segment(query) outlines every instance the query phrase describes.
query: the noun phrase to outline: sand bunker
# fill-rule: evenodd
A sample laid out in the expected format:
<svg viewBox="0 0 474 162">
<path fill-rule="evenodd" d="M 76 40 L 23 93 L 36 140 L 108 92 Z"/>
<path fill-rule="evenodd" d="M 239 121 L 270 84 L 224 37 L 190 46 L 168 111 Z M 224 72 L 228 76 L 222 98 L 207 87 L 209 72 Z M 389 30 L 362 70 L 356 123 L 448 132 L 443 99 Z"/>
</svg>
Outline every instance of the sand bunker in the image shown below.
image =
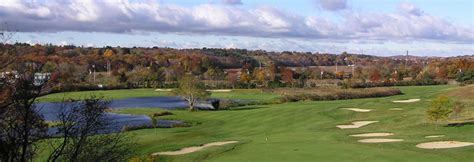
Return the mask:
<svg viewBox="0 0 474 162">
<path fill-rule="evenodd" d="M 349 136 L 356 137 L 376 137 L 391 136 L 395 134 L 391 133 L 366 133 L 364 134 L 357 134 L 351 135 Z"/>
<path fill-rule="evenodd" d="M 173 90 L 171 89 L 155 89 L 155 91 L 162 92 L 169 92 Z"/>
<path fill-rule="evenodd" d="M 357 122 L 352 122 L 352 125 L 337 125 L 336 127 L 340 128 L 341 129 L 350 129 L 359 128 L 363 126 L 378 122 L 379 121 L 355 121 Z"/>
<path fill-rule="evenodd" d="M 233 90 L 227 89 L 217 89 L 215 90 L 207 90 L 205 91 L 212 92 L 230 92 Z"/>
<path fill-rule="evenodd" d="M 454 148 L 470 146 L 474 146 L 474 143 L 467 142 L 451 141 L 440 141 L 436 142 L 431 142 L 423 143 L 416 145 L 416 147 L 426 149 L 437 149 Z"/>
<path fill-rule="evenodd" d="M 343 109 L 350 110 L 356 112 L 369 112 L 373 110 L 369 109 L 366 109 L 352 108 L 345 108 Z"/>
<path fill-rule="evenodd" d="M 392 108 L 388 110 L 395 111 L 403 111 L 405 109 L 399 108 Z"/>
<path fill-rule="evenodd" d="M 392 139 L 378 138 L 374 138 L 372 139 L 366 139 L 360 140 L 357 142 L 366 143 L 381 143 L 396 142 L 405 141 L 402 139 Z"/>
<path fill-rule="evenodd" d="M 445 135 L 432 135 L 428 136 L 425 136 L 425 138 L 436 138 L 445 137 Z"/>
<path fill-rule="evenodd" d="M 419 99 L 410 99 L 406 100 L 402 100 L 392 101 L 395 103 L 408 103 L 417 102 L 421 100 Z"/>
<path fill-rule="evenodd" d="M 208 147 L 216 146 L 220 146 L 228 144 L 236 143 L 239 141 L 224 141 L 222 142 L 216 142 L 205 144 L 201 146 L 196 146 L 183 148 L 177 151 L 170 151 L 154 153 L 152 154 L 153 156 L 160 155 L 179 155 L 191 153 L 201 150 Z"/>
</svg>

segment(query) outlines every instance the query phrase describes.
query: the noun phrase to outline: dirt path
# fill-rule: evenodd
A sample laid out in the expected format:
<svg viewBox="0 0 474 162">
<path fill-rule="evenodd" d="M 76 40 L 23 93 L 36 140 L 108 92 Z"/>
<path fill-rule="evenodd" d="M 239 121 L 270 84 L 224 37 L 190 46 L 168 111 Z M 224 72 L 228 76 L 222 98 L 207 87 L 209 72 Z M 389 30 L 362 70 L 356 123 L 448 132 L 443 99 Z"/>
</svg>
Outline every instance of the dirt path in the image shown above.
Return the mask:
<svg viewBox="0 0 474 162">
<path fill-rule="evenodd" d="M 196 146 L 183 148 L 177 151 L 173 151 L 159 152 L 151 154 L 154 156 L 159 155 L 181 155 L 191 153 L 202 150 L 203 149 L 209 147 L 216 146 L 220 146 L 228 144 L 236 143 L 239 141 L 223 141 L 221 142 L 216 142 L 205 144 L 201 146 Z"/>
</svg>

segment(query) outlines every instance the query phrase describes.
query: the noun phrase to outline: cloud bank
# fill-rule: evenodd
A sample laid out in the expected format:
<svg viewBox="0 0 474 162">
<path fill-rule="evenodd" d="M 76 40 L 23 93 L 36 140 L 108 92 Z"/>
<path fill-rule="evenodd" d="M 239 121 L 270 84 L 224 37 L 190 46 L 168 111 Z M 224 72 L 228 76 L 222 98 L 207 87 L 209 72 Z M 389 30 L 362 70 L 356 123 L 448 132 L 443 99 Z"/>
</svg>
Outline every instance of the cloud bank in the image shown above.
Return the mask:
<svg viewBox="0 0 474 162">
<path fill-rule="evenodd" d="M 322 9 L 330 11 L 335 11 L 342 10 L 347 8 L 347 0 L 316 0 L 317 5 Z"/>
<path fill-rule="evenodd" d="M 345 11 L 336 13 L 342 20 L 337 22 L 323 17 L 299 15 L 268 6 L 261 6 L 250 8 L 242 8 L 235 4 L 242 4 L 241 0 L 223 0 L 224 3 L 234 5 L 204 4 L 190 7 L 168 4 L 163 4 L 153 0 L 145 1 L 119 0 L 98 1 L 92 0 L 68 1 L 40 1 L 3 0 L 0 4 L 0 20 L 8 22 L 22 32 L 50 32 L 73 31 L 84 32 L 133 33 L 153 32 L 187 34 L 207 34 L 233 36 L 245 36 L 271 38 L 298 38 L 314 40 L 328 40 L 332 41 L 349 40 L 394 41 L 411 41 L 415 40 L 444 41 L 463 43 L 474 43 L 474 29 L 454 24 L 442 18 L 425 13 L 414 5 L 407 3 L 400 4 L 398 11 L 391 13 L 378 13 L 347 10 L 347 0 L 317 0 L 322 8 L 329 11 Z"/>
</svg>

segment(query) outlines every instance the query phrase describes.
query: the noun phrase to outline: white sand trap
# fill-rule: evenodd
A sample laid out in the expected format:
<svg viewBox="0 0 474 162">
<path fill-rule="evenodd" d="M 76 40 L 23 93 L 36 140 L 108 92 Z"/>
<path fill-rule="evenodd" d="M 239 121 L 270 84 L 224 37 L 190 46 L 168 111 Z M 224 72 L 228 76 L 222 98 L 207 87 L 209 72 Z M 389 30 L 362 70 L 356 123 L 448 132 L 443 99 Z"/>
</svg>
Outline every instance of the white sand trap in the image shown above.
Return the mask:
<svg viewBox="0 0 474 162">
<path fill-rule="evenodd" d="M 405 140 L 401 139 L 393 139 L 377 138 L 374 138 L 370 139 L 366 139 L 360 140 L 357 142 L 366 143 L 381 143 L 396 142 L 400 142 Z"/>
<path fill-rule="evenodd" d="M 215 90 L 207 90 L 205 91 L 212 92 L 230 92 L 233 90 L 229 89 L 217 89 Z"/>
<path fill-rule="evenodd" d="M 402 100 L 392 101 L 395 103 L 408 103 L 417 102 L 421 100 L 419 99 L 410 99 L 406 100 Z"/>
<path fill-rule="evenodd" d="M 357 134 L 351 135 L 349 136 L 356 137 L 378 137 L 391 136 L 395 134 L 391 133 L 366 133 L 364 134 Z"/>
<path fill-rule="evenodd" d="M 403 111 L 405 109 L 399 108 L 392 108 L 388 110 L 395 111 Z"/>
<path fill-rule="evenodd" d="M 445 135 L 432 135 L 428 136 L 425 136 L 425 138 L 436 138 L 445 137 Z"/>
<path fill-rule="evenodd" d="M 169 92 L 173 90 L 171 89 L 155 89 L 155 91 L 162 92 Z"/>
<path fill-rule="evenodd" d="M 379 121 L 355 121 L 357 122 L 352 122 L 352 125 L 337 125 L 336 127 L 340 128 L 341 129 L 350 129 L 359 128 L 363 126 L 378 122 Z"/>
<path fill-rule="evenodd" d="M 437 149 L 454 148 L 462 147 L 473 146 L 474 144 L 474 143 L 467 142 L 451 141 L 440 141 L 436 142 L 431 142 L 423 143 L 416 145 L 416 147 L 426 149 Z"/>
<path fill-rule="evenodd" d="M 201 146 L 196 146 L 183 148 L 177 151 L 170 151 L 154 153 L 152 154 L 153 156 L 160 155 L 181 155 L 191 153 L 202 150 L 203 149 L 209 147 L 216 146 L 220 146 L 228 144 L 236 143 L 239 141 L 225 141 L 221 142 L 216 142 L 205 144 Z"/>
<path fill-rule="evenodd" d="M 373 110 L 371 109 L 367 109 L 353 108 L 345 108 L 343 109 L 350 110 L 356 112 L 369 112 Z"/>
</svg>

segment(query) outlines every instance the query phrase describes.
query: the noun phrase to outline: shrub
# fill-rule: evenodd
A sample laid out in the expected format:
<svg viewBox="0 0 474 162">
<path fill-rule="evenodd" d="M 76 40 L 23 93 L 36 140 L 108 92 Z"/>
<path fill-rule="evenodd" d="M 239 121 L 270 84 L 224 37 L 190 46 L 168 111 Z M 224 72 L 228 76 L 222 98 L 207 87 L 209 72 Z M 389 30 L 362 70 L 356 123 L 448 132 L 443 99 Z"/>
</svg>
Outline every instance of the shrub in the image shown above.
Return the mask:
<svg viewBox="0 0 474 162">
<path fill-rule="evenodd" d="M 174 114 L 168 111 L 164 111 L 162 112 L 158 112 L 153 114 L 153 117 L 163 116 L 170 115 L 174 115 Z"/>
<path fill-rule="evenodd" d="M 444 96 L 441 96 L 432 101 L 429 109 L 427 109 L 426 113 L 428 120 L 435 122 L 437 128 L 438 126 L 440 121 L 445 120 L 447 119 L 452 112 L 448 107 L 450 102 L 448 97 Z"/>
<path fill-rule="evenodd" d="M 440 85 L 449 83 L 446 81 L 448 80 L 410 80 L 406 81 L 396 81 L 376 82 L 365 82 L 367 83 L 360 82 L 356 82 L 350 83 L 350 88 L 360 88 L 379 87 L 399 86 L 414 86 L 433 85 Z M 339 85 L 342 86 L 342 84 Z"/>
<path fill-rule="evenodd" d="M 313 89 L 293 90 L 294 92 L 289 91 L 284 93 L 289 93 L 280 98 L 280 102 L 294 102 L 304 100 L 318 101 L 327 100 L 338 100 L 351 99 L 364 98 L 383 97 L 395 95 L 402 94 L 399 89 L 391 88 L 368 88 L 366 89 Z"/>
</svg>

